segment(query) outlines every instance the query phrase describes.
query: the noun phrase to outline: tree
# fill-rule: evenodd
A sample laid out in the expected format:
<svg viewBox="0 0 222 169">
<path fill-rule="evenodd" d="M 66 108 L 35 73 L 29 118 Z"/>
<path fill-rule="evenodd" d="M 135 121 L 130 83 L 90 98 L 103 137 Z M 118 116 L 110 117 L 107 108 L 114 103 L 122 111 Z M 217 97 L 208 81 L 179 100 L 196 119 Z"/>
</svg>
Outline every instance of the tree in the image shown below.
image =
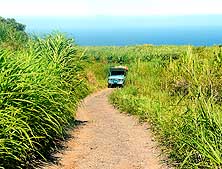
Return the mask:
<svg viewBox="0 0 222 169">
<path fill-rule="evenodd" d="M 5 44 L 3 45 L 9 46 L 13 48 L 18 48 L 16 47 L 22 46 L 27 42 L 28 38 L 28 36 L 26 32 L 25 31 L 25 25 L 17 22 L 16 21 L 14 18 L 8 18 L 6 19 L 2 17 L 0 17 L 0 45 Z"/>
</svg>

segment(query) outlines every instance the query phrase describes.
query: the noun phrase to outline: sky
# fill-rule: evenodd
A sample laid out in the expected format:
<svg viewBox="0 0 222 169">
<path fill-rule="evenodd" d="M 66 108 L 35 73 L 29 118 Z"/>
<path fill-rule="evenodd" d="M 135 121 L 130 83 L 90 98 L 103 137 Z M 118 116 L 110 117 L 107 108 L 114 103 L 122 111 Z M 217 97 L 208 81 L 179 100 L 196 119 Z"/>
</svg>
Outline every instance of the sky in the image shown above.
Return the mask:
<svg viewBox="0 0 222 169">
<path fill-rule="evenodd" d="M 32 16 L 151 16 L 155 15 L 159 16 L 174 15 L 172 16 L 189 15 L 218 15 L 222 14 L 222 0 L 0 0 L 0 16 L 7 17 Z"/>
</svg>

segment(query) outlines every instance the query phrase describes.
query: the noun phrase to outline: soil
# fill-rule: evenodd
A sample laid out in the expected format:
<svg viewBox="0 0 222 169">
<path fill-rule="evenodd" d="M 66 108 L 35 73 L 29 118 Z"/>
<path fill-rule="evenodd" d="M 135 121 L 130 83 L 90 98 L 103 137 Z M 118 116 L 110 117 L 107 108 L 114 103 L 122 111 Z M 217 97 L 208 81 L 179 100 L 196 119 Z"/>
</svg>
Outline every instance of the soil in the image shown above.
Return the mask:
<svg viewBox="0 0 222 169">
<path fill-rule="evenodd" d="M 121 113 L 108 103 L 108 99 L 107 97 L 114 89 L 106 89 L 87 97 L 82 103 L 77 112 L 77 119 L 83 123 L 77 128 L 70 132 L 72 138 L 68 141 L 65 144 L 66 149 L 54 155 L 58 159 L 58 164 L 48 164 L 43 168 L 52 169 L 165 169 L 170 168 L 165 164 L 164 164 L 161 152 L 153 138 L 150 130 L 146 124 L 141 124 L 136 117 Z"/>
</svg>

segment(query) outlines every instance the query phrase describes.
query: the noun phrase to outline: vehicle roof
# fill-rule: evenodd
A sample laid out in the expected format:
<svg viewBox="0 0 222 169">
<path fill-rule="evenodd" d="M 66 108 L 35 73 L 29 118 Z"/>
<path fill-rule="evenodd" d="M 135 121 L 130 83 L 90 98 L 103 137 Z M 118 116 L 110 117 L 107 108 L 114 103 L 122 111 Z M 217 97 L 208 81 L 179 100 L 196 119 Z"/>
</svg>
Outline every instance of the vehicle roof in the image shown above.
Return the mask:
<svg viewBox="0 0 222 169">
<path fill-rule="evenodd" d="M 116 67 L 112 67 L 111 66 L 110 71 L 128 71 L 128 67 L 126 66 L 114 66 Z"/>
</svg>

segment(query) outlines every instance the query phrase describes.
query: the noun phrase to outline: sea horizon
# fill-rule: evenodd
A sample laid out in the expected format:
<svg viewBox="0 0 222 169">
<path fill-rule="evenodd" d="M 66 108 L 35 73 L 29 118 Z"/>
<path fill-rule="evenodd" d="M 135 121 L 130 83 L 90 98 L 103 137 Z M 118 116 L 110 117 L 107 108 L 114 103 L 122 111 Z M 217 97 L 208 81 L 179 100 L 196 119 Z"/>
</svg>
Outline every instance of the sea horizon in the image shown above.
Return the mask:
<svg viewBox="0 0 222 169">
<path fill-rule="evenodd" d="M 55 31 L 61 32 L 67 34 L 68 37 L 74 38 L 77 44 L 83 46 L 122 46 L 146 44 L 161 45 L 182 45 L 205 46 L 219 45 L 222 44 L 222 15 L 191 15 L 189 16 L 167 16 L 121 17 L 102 16 L 86 17 L 21 17 L 15 18 L 20 22 L 26 25 L 26 29 L 28 33 L 42 36 Z"/>
</svg>

